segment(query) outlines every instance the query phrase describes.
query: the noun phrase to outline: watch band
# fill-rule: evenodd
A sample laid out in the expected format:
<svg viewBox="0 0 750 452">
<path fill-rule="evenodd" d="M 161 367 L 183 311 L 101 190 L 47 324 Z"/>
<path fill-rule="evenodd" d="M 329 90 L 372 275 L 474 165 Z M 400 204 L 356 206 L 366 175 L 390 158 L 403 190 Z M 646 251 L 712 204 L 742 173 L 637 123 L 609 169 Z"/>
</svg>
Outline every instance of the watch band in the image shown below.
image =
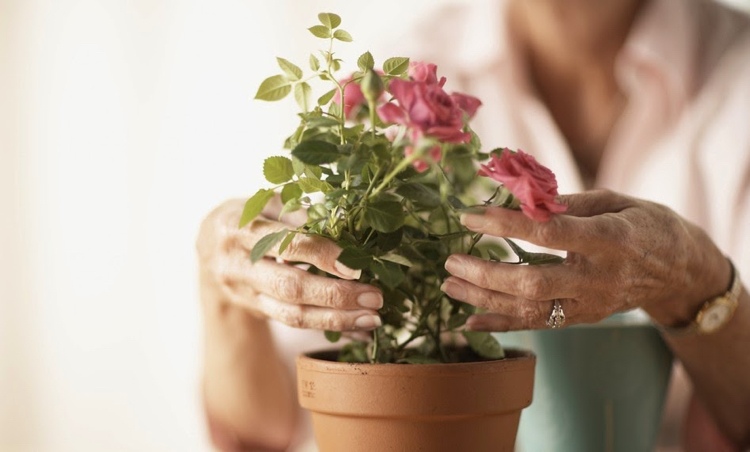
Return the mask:
<svg viewBox="0 0 750 452">
<path fill-rule="evenodd" d="M 662 329 L 671 335 L 675 336 L 697 334 L 708 334 L 716 332 L 726 325 L 732 318 L 737 307 L 742 285 L 740 279 L 738 271 L 730 259 L 728 259 L 731 269 L 731 281 L 729 289 L 723 294 L 708 300 L 703 304 L 692 321 L 687 325 L 683 327 L 662 327 Z"/>
</svg>

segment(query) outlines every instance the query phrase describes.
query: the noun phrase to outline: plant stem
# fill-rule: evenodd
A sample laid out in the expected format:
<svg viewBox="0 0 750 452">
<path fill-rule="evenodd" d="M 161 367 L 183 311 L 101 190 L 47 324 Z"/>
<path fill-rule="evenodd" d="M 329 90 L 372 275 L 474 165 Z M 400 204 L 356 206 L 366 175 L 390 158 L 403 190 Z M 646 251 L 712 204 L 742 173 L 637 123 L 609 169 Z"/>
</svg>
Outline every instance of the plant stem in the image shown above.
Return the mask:
<svg viewBox="0 0 750 452">
<path fill-rule="evenodd" d="M 372 192 L 373 197 L 378 194 L 385 189 L 390 181 L 398 174 L 419 158 L 419 156 L 415 153 L 414 153 L 400 161 L 396 167 L 391 172 L 386 175 L 378 186 Z"/>
</svg>

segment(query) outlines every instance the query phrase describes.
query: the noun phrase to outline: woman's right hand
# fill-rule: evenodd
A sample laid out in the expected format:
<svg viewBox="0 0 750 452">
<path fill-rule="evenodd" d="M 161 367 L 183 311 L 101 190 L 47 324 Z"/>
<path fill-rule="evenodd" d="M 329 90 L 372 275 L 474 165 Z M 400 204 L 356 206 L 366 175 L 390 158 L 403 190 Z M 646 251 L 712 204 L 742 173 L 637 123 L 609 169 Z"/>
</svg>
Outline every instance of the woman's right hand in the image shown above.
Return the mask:
<svg viewBox="0 0 750 452">
<path fill-rule="evenodd" d="M 377 310 L 384 304 L 381 292 L 373 286 L 355 282 L 361 273 L 345 266 L 336 260 L 341 250 L 334 242 L 320 237 L 297 234 L 283 254 L 278 255 L 275 248 L 264 258 L 253 264 L 250 259 L 250 252 L 259 239 L 270 233 L 303 224 L 306 214 L 301 211 L 286 215 L 276 222 L 270 218 L 278 218 L 281 207 L 279 199 L 275 197 L 264 211 L 262 216 L 240 229 L 238 225 L 244 204 L 241 200 L 227 201 L 210 213 L 202 223 L 197 243 L 202 285 L 204 300 L 216 300 L 242 307 L 257 317 L 273 319 L 293 327 L 337 331 L 371 330 L 381 325 Z M 342 279 L 315 275 L 285 262 L 307 263 Z"/>
</svg>

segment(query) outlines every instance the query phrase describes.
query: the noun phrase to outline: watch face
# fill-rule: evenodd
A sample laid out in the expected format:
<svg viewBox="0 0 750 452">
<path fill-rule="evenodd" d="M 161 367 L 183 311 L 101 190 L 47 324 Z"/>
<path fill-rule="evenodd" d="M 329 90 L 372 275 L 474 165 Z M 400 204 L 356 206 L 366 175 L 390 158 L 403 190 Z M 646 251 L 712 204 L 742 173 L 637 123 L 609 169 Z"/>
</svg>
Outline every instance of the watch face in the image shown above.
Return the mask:
<svg viewBox="0 0 750 452">
<path fill-rule="evenodd" d="M 701 329 L 705 332 L 711 332 L 716 330 L 723 326 L 726 321 L 732 313 L 732 307 L 722 303 L 715 303 L 704 311 L 699 322 Z"/>
</svg>

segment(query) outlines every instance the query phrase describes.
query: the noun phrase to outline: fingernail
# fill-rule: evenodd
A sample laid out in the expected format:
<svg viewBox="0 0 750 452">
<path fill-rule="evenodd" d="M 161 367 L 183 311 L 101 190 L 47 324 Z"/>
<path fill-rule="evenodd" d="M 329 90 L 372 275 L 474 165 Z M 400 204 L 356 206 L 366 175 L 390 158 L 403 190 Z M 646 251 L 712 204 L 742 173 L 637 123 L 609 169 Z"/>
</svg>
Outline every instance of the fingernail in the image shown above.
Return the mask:
<svg viewBox="0 0 750 452">
<path fill-rule="evenodd" d="M 466 296 L 466 292 L 465 288 L 461 285 L 450 281 L 445 281 L 441 287 L 441 290 L 447 294 L 451 297 L 460 300 L 465 300 Z"/>
<path fill-rule="evenodd" d="M 352 269 L 338 261 L 335 261 L 334 266 L 336 270 L 341 276 L 346 277 L 350 279 L 358 279 L 361 275 L 361 270 L 356 270 Z"/>
<path fill-rule="evenodd" d="M 445 265 L 446 270 L 453 275 L 460 278 L 466 274 L 465 264 L 462 263 L 459 258 L 453 257 L 449 257 Z"/>
<path fill-rule="evenodd" d="M 374 309 L 378 309 L 382 308 L 383 304 L 383 299 L 382 295 L 376 292 L 366 292 L 359 295 L 357 299 L 357 303 L 361 306 L 367 308 Z"/>
<path fill-rule="evenodd" d="M 480 228 L 484 227 L 487 221 L 485 216 L 483 215 L 464 213 L 460 217 L 461 224 L 471 229 Z"/>
<path fill-rule="evenodd" d="M 354 325 L 358 328 L 363 329 L 373 329 L 381 326 L 382 322 L 379 316 L 373 315 L 363 315 L 355 319 Z"/>
</svg>

